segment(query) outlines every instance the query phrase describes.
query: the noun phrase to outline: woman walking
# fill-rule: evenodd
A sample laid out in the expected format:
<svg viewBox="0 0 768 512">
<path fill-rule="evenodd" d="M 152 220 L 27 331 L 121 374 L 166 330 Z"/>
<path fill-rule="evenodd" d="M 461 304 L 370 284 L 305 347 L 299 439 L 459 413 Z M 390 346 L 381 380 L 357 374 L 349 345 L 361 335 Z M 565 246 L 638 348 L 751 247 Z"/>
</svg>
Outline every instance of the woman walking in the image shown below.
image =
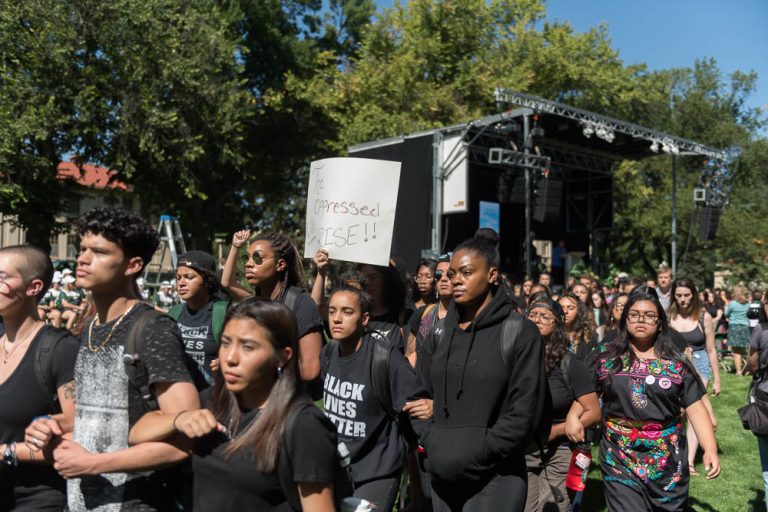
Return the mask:
<svg viewBox="0 0 768 512">
<path fill-rule="evenodd" d="M 693 367 L 677 350 L 668 335 L 666 315 L 654 290 L 640 285 L 630 296 L 620 322 L 620 334 L 607 350 L 599 354 L 596 369 L 599 393 L 603 401 L 603 436 L 600 443 L 600 456 L 606 500 L 609 511 L 683 511 L 687 501 L 689 474 L 686 441 L 681 428 L 681 410 L 685 411 L 704 450 L 704 463 L 708 480 L 717 477 L 721 471 L 712 425 L 702 399 L 706 392 Z"/>
</svg>

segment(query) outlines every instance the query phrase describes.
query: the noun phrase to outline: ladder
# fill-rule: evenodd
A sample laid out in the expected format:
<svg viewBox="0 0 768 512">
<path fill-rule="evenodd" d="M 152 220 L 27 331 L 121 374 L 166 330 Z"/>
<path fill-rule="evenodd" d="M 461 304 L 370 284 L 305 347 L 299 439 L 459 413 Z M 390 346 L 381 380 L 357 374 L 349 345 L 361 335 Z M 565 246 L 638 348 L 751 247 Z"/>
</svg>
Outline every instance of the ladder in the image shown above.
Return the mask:
<svg viewBox="0 0 768 512">
<path fill-rule="evenodd" d="M 169 215 L 161 215 L 159 224 L 157 229 L 160 239 L 160 251 L 156 252 L 149 264 L 146 265 L 144 272 L 144 287 L 156 292 L 159 288 L 164 276 L 172 275 L 175 270 L 178 260 L 179 255 L 185 253 L 186 249 L 179 221 L 177 218 Z M 168 266 L 167 255 L 170 255 L 170 269 Z"/>
</svg>

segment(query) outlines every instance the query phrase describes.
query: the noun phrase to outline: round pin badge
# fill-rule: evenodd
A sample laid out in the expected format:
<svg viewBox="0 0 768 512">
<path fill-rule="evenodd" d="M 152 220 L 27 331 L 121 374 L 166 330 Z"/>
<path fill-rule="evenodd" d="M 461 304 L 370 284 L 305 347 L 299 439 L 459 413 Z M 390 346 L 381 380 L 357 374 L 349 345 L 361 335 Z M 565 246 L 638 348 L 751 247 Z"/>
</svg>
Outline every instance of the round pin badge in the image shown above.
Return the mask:
<svg viewBox="0 0 768 512">
<path fill-rule="evenodd" d="M 645 379 L 646 384 L 651 385 L 653 385 L 654 384 L 656 380 L 654 376 L 650 375 L 648 375 Z"/>
<path fill-rule="evenodd" d="M 659 382 L 659 386 L 663 389 L 669 389 L 672 384 L 669 378 L 661 378 Z"/>
</svg>

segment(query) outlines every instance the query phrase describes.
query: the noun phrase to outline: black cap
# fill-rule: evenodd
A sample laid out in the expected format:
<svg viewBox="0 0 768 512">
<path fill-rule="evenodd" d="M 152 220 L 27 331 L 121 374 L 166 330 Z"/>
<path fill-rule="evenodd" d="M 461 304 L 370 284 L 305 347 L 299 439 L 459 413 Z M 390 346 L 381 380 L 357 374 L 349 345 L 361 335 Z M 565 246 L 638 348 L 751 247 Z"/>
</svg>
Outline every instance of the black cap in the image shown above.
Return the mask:
<svg viewBox="0 0 768 512">
<path fill-rule="evenodd" d="M 216 273 L 215 260 L 212 255 L 203 251 L 193 250 L 187 252 L 179 257 L 177 264 L 177 268 L 183 266 L 188 267 L 200 272 Z"/>
</svg>

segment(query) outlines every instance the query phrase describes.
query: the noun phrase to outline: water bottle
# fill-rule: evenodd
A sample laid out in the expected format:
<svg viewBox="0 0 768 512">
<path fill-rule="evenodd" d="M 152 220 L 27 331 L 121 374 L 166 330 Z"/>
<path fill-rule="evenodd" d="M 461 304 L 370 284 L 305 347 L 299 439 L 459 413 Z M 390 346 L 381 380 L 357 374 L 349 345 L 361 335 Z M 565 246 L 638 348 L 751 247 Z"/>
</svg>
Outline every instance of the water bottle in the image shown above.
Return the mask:
<svg viewBox="0 0 768 512">
<path fill-rule="evenodd" d="M 586 443 L 578 443 L 574 448 L 566 477 L 565 484 L 568 489 L 575 492 L 579 492 L 585 489 L 587 477 L 591 463 L 592 458 L 590 445 Z"/>
</svg>

